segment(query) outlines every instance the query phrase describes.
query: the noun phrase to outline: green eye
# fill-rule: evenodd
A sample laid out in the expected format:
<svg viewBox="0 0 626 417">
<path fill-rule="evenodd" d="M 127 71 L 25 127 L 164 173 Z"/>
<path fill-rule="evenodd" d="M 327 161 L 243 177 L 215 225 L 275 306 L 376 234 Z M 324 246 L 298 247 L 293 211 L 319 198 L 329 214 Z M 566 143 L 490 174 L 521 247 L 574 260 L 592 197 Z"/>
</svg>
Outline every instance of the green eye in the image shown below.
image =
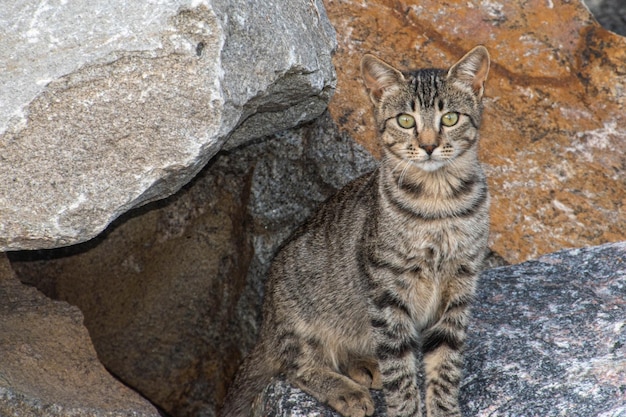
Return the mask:
<svg viewBox="0 0 626 417">
<path fill-rule="evenodd" d="M 447 127 L 449 127 L 453 126 L 457 124 L 459 119 L 459 114 L 455 112 L 451 112 L 444 114 L 441 118 L 441 124 Z"/>
<path fill-rule="evenodd" d="M 396 117 L 398 123 L 402 128 L 409 129 L 414 127 L 415 125 L 415 121 L 414 117 L 408 114 L 401 114 Z"/>
</svg>

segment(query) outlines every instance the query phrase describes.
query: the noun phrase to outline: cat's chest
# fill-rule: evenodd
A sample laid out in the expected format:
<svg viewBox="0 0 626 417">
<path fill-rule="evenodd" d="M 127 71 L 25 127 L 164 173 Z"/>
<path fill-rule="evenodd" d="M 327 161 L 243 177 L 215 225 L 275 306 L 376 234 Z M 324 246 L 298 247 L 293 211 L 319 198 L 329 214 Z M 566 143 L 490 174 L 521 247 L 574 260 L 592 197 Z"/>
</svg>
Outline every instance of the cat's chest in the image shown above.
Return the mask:
<svg viewBox="0 0 626 417">
<path fill-rule="evenodd" d="M 460 264 L 457 260 L 444 257 L 438 254 L 433 255 L 428 252 L 419 260 L 409 260 L 411 264 L 419 265 L 396 276 L 394 283 L 394 291 L 403 301 L 410 311 L 410 315 L 418 331 L 423 329 L 438 321 L 443 309 L 448 302 L 452 291 L 461 284 L 456 273 Z"/>
<path fill-rule="evenodd" d="M 403 298 L 411 313 L 411 317 L 418 331 L 425 328 L 431 323 L 437 320 L 437 315 L 440 310 L 439 306 L 444 302 L 443 298 L 444 296 L 443 287 L 441 283 L 430 280 L 416 279 L 412 276 L 406 280 L 406 287 L 400 291 L 401 298 Z"/>
<path fill-rule="evenodd" d="M 407 260 L 414 262 L 420 269 L 434 273 L 443 273 L 467 253 L 476 242 L 472 243 L 471 225 L 467 225 L 460 221 L 449 220 L 438 222 L 434 224 L 420 224 L 408 225 L 398 233 L 397 244 L 405 254 Z"/>
<path fill-rule="evenodd" d="M 428 228 L 423 226 L 417 230 L 413 231 L 408 227 L 398 235 L 402 240 L 401 245 L 405 253 L 407 265 L 412 268 L 397 277 L 398 290 L 411 310 L 413 319 L 418 329 L 424 328 L 436 321 L 443 305 L 447 304 L 451 289 L 458 285 L 457 278 L 457 273 L 472 245 L 470 240 L 464 239 L 463 234 L 460 230 L 461 225 L 457 224 L 453 226 Z"/>
</svg>

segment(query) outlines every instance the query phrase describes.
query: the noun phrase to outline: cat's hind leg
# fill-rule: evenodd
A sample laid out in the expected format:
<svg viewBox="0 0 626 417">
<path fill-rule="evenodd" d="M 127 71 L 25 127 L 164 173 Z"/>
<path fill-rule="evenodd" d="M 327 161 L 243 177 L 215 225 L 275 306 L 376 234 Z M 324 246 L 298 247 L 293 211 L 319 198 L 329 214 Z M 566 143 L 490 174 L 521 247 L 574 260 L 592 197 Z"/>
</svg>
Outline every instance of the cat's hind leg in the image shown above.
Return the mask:
<svg viewBox="0 0 626 417">
<path fill-rule="evenodd" d="M 360 384 L 340 373 L 331 357 L 337 357 L 336 352 L 329 352 L 330 347 L 315 340 L 297 336 L 293 333 L 284 336 L 281 341 L 285 351 L 290 351 L 292 355 L 284 355 L 283 359 L 289 357 L 289 361 L 282 364 L 289 382 L 311 395 L 321 402 L 329 405 L 345 417 L 363 417 L 372 415 L 374 411 L 374 403 L 367 387 Z"/>
<path fill-rule="evenodd" d="M 345 417 L 360 417 L 371 416 L 374 411 L 374 403 L 370 394 L 367 388 L 328 367 L 318 367 L 301 370 L 296 375 L 289 378 L 294 384 L 304 391 L 318 399 L 320 401 L 329 405 Z"/>
<path fill-rule="evenodd" d="M 378 361 L 372 357 L 360 357 L 349 360 L 346 373 L 349 377 L 364 387 L 379 390 L 383 388 L 381 376 Z"/>
</svg>

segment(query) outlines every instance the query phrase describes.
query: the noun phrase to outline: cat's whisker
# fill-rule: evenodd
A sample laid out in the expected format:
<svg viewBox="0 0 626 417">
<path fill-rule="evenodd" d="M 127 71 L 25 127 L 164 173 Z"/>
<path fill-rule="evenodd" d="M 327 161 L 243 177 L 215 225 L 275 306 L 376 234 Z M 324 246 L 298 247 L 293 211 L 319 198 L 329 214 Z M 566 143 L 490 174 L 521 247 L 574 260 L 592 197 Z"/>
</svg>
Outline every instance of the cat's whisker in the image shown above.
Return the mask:
<svg viewBox="0 0 626 417">
<path fill-rule="evenodd" d="M 391 172 L 392 174 L 406 161 L 404 160 L 400 160 L 392 170 Z M 385 160 L 382 162 L 384 163 L 388 162 L 386 161 L 392 158 L 389 157 L 385 157 Z"/>
<path fill-rule="evenodd" d="M 398 169 L 402 167 L 402 165 L 407 163 L 408 161 L 406 159 L 402 159 L 396 163 L 394 167 L 390 172 L 390 173 L 393 177 L 395 173 Z M 399 189 L 403 180 L 403 177 L 407 168 L 406 164 L 402 169 L 399 176 L 398 175 L 398 180 L 396 183 Z M 382 160 L 382 164 L 389 164 L 389 162 L 393 158 L 389 157 L 391 156 L 385 155 Z"/>
<path fill-rule="evenodd" d="M 408 170 L 411 164 L 411 161 L 409 160 L 405 160 L 405 166 L 402 171 L 399 177 L 398 182 L 398 189 L 400 189 L 405 178 Z"/>
</svg>

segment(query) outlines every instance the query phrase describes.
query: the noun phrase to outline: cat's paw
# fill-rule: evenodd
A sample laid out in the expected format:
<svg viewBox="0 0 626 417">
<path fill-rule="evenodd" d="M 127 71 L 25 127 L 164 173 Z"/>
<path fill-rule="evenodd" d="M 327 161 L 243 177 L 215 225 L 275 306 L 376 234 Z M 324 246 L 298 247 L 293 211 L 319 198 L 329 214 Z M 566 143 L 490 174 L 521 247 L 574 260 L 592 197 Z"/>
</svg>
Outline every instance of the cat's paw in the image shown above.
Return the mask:
<svg viewBox="0 0 626 417">
<path fill-rule="evenodd" d="M 348 390 L 341 390 L 330 395 L 328 401 L 329 405 L 332 407 L 345 417 L 360 417 L 371 416 L 374 412 L 375 409 L 373 400 L 368 390 L 359 386 L 358 389 Z"/>
<path fill-rule="evenodd" d="M 439 407 L 427 407 L 427 417 L 462 417 L 462 415 L 459 407 L 457 406 L 450 409 L 443 409 Z"/>
<path fill-rule="evenodd" d="M 359 384 L 367 388 L 378 390 L 382 389 L 382 379 L 377 360 L 373 359 L 362 359 L 351 362 L 348 368 L 347 373 L 350 378 Z"/>
</svg>

